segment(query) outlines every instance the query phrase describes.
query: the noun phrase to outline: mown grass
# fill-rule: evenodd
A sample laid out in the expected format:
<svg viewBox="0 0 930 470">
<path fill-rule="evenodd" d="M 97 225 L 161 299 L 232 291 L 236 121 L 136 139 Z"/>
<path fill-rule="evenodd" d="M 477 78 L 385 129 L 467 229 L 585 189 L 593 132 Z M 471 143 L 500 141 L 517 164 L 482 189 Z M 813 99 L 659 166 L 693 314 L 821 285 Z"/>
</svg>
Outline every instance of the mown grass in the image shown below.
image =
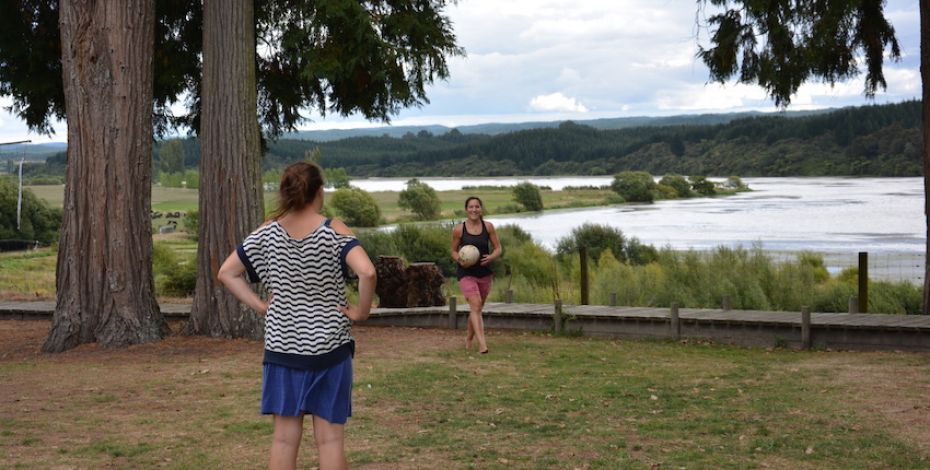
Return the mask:
<svg viewBox="0 0 930 470">
<path fill-rule="evenodd" d="M 492 334 L 492 353 L 484 357 L 448 347 L 424 353 L 409 343 L 389 354 L 361 354 L 356 361 L 353 417 L 346 428 L 350 467 L 373 463 L 395 468 L 483 468 L 494 469 L 593 468 L 733 469 L 740 468 L 845 469 L 927 468 L 926 428 L 914 428 L 902 414 L 894 422 L 846 399 L 860 392 L 858 386 L 837 379 L 839 370 L 812 366 L 846 354 L 851 362 L 923 377 L 915 382 L 897 380 L 894 393 L 907 397 L 926 389 L 930 357 L 918 354 L 801 352 L 742 348 L 698 343 L 599 340 L 524 334 Z M 263 468 L 272 431 L 270 420 L 257 414 L 260 368 L 256 351 L 221 356 L 172 356 L 166 362 L 106 363 L 105 357 L 80 362 L 43 359 L 31 371 L 0 361 L 0 376 L 10 383 L 28 384 L 54 377 L 79 377 L 69 391 L 51 387 L 43 398 L 22 395 L 0 402 L 0 445 L 4 468 Z M 317 465 L 309 430 L 300 453 L 302 469 Z M 442 333 L 420 332 L 410 334 L 443 342 Z M 101 394 L 119 397 L 116 401 L 93 399 Z M 377 337 L 380 329 L 370 329 L 365 335 Z M 862 381 L 879 380 L 864 373 Z"/>
<path fill-rule="evenodd" d="M 467 468 L 648 468 L 655 463 L 664 468 L 759 468 L 766 462 L 780 462 L 777 468 L 922 468 L 925 456 L 880 428 L 863 429 L 854 409 L 844 405 L 842 388 L 822 385 L 819 373 L 798 370 L 791 365 L 810 358 L 806 354 L 663 343 L 594 341 L 581 339 L 552 338 L 541 341 L 516 341 L 495 345 L 492 358 L 485 362 L 463 361 L 458 353 L 440 354 L 426 362 L 392 364 L 370 379 L 371 388 L 359 388 L 368 407 L 387 408 L 406 418 L 407 428 L 391 429 L 376 438 L 397 442 L 393 449 L 376 458 L 399 463 L 424 452 L 451 462 L 468 462 Z"/>
</svg>

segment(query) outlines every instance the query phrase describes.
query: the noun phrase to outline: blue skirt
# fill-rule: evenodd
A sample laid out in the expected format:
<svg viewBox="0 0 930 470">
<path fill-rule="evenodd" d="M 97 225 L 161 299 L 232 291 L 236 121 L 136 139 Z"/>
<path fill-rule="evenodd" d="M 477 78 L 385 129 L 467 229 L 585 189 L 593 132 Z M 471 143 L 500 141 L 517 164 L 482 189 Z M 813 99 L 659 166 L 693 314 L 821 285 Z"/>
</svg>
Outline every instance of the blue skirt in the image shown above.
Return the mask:
<svg viewBox="0 0 930 470">
<path fill-rule="evenodd" d="M 261 413 L 285 416 L 299 416 L 303 414 L 314 415 L 336 424 L 345 424 L 351 413 L 352 371 L 352 358 L 350 357 L 342 362 L 325 369 L 317 370 L 301 370 L 275 364 L 264 364 L 263 369 L 263 380 L 261 406 Z"/>
</svg>

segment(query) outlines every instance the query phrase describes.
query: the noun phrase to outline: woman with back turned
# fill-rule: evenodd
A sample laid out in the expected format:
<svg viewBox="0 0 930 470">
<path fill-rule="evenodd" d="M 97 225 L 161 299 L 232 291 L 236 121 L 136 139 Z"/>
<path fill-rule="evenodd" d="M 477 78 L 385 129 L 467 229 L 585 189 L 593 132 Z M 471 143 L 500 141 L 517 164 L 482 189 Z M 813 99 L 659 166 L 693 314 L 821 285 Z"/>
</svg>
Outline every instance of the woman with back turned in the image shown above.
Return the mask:
<svg viewBox="0 0 930 470">
<path fill-rule="evenodd" d="M 482 216 L 483 204 L 479 198 L 473 196 L 465 200 L 467 218 L 462 224 L 454 226 L 452 234 L 451 255 L 457 264 L 457 275 L 462 293 L 470 307 L 465 348 L 470 349 L 473 339 L 477 339 L 479 350 L 482 354 L 489 352 L 485 337 L 482 310 L 491 288 L 493 276 L 490 267 L 491 262 L 501 256 L 502 249 L 493 225 L 489 222 L 484 221 Z M 460 258 L 459 249 L 466 245 L 474 245 L 479 250 L 479 261 L 473 265 L 466 267 Z"/>
<path fill-rule="evenodd" d="M 349 229 L 341 221 L 328 219 L 321 214 L 324 195 L 322 173 L 318 166 L 307 163 L 297 163 L 285 168 L 279 188 L 279 206 L 273 218 L 250 234 L 226 260 L 219 270 L 218 278 L 240 301 L 266 317 L 261 413 L 274 415 L 274 428 L 269 465 L 270 469 L 295 469 L 302 435 L 304 414 L 311 414 L 321 470 L 347 468 L 344 447 L 344 425 L 351 414 L 353 340 L 350 323 L 368 318 L 376 280 L 375 270 L 367 255 Z M 357 306 L 347 304 L 346 280 L 349 267 L 359 276 L 359 301 Z M 269 293 L 269 303 L 262 301 L 248 285 L 243 274 L 252 282 L 261 282 Z"/>
</svg>

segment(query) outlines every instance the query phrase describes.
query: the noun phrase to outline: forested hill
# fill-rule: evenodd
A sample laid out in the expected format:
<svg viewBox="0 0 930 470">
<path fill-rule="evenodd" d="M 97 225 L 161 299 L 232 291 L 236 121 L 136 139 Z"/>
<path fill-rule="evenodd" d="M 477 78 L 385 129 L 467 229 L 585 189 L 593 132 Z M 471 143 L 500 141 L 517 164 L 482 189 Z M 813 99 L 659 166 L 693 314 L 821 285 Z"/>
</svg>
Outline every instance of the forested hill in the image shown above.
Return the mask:
<svg viewBox="0 0 930 470">
<path fill-rule="evenodd" d="M 921 112 L 919 100 L 894 104 L 844 108 L 827 113 L 801 117 L 765 116 L 748 117 L 717 125 L 650 126 L 611 130 L 601 130 L 567 121 L 554 128 L 524 130 L 499 135 L 467 134 L 455 130 L 438 136 L 425 131 L 400 137 L 362 137 L 323 142 L 284 139 L 269 143 L 264 167 L 275 167 L 303 158 L 307 150 L 319 146 L 324 167 L 344 167 L 351 176 L 429 176 L 578 175 L 604 175 L 626 170 L 644 170 L 656 175 L 670 173 L 710 175 L 772 176 L 859 175 L 890 176 L 919 176 L 921 172 Z"/>
<path fill-rule="evenodd" d="M 594 119 L 575 122 L 598 129 L 617 129 L 639 127 L 724 124 L 737 119 L 762 115 L 760 111 L 751 112 L 685 115 L 678 115 L 659 117 L 643 116 Z M 387 126 L 367 128 L 300 131 L 284 134 L 283 139 L 312 140 L 322 142 L 357 137 L 382 136 L 401 137 L 408 133 L 416 134 L 424 130 L 433 134 L 440 135 L 452 131 L 453 128 L 437 125 L 427 126 Z M 556 121 L 545 122 L 491 123 L 455 127 L 461 133 L 495 135 L 539 128 L 554 128 L 559 126 L 560 122 Z M 786 111 L 778 114 L 788 117 L 807 116 L 826 113 L 831 110 L 814 110 L 812 111 Z"/>
</svg>

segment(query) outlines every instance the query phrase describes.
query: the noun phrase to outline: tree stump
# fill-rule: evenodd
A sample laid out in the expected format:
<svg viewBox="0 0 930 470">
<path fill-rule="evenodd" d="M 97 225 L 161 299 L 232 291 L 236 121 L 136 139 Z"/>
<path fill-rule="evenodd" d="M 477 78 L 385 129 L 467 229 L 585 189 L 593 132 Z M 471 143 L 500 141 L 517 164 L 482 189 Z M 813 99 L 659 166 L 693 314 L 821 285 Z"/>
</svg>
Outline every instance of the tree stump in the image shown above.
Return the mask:
<svg viewBox="0 0 930 470">
<path fill-rule="evenodd" d="M 402 259 L 398 257 L 380 256 L 375 263 L 378 279 L 376 290 L 379 300 L 379 307 L 390 308 L 420 307 L 429 306 L 445 306 L 445 300 L 442 290 L 444 279 L 441 271 L 435 263 L 415 263 L 406 268 Z"/>
<path fill-rule="evenodd" d="M 406 282 L 407 278 L 406 271 L 403 260 L 398 257 L 379 256 L 375 264 L 377 275 L 377 280 L 376 293 L 379 298 L 379 307 L 392 308 L 406 307 L 407 303 Z"/>
<path fill-rule="evenodd" d="M 413 263 L 406 269 L 407 283 L 407 292 L 406 307 L 445 306 L 445 300 L 442 290 L 444 279 L 441 271 L 435 263 Z"/>
</svg>

